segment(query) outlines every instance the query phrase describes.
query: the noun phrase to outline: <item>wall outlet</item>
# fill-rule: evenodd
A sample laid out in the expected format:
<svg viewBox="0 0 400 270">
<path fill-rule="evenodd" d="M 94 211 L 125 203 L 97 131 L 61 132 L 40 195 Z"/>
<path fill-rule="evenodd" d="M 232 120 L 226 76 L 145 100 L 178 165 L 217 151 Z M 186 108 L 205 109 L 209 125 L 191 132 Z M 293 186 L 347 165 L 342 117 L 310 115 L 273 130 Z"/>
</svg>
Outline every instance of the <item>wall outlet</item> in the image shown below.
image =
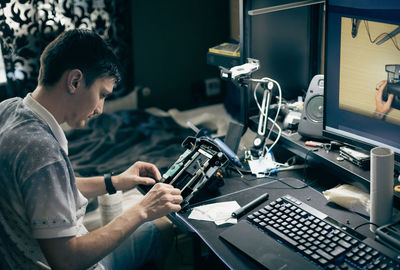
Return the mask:
<svg viewBox="0 0 400 270">
<path fill-rule="evenodd" d="M 213 97 L 221 94 L 221 81 L 220 79 L 215 77 L 216 78 L 211 78 L 205 79 L 204 83 L 205 85 L 205 91 L 206 97 Z"/>
</svg>

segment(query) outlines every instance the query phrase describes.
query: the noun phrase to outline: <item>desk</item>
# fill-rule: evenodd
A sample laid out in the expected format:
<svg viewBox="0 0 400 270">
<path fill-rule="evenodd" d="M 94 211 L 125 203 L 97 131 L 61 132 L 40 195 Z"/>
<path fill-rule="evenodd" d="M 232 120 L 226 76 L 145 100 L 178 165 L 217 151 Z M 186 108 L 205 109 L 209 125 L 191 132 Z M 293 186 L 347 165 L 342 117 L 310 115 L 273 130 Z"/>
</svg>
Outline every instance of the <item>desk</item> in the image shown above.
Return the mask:
<svg viewBox="0 0 400 270">
<path fill-rule="evenodd" d="M 283 183 L 272 179 L 256 179 L 252 176 L 246 175 L 244 180 L 237 175 L 225 176 L 224 180 L 225 184 L 218 189 L 218 193 L 212 194 L 202 200 L 199 204 L 236 200 L 239 204 L 243 205 L 266 192 L 270 193 L 270 198 L 268 202 L 261 204 L 258 208 L 262 207 L 270 201 L 287 194 L 291 195 L 315 208 L 341 223 L 353 228 L 361 224 L 368 222 L 367 218 L 349 211 L 326 201 L 321 192 L 325 190 L 346 182 L 352 177 L 357 177 L 359 168 L 347 162 L 342 163 L 349 166 L 349 174 L 343 173 L 343 168 L 335 170 L 337 153 L 332 152 L 328 153 L 321 149 L 318 153 L 310 152 L 304 146 L 304 139 L 296 134 L 291 136 L 282 136 L 279 144 L 274 147 L 275 158 L 280 162 L 295 154 L 312 162 L 306 162 L 312 165 L 319 164 L 307 170 L 307 183 L 313 183 L 312 187 L 306 187 L 302 189 L 292 189 L 287 184 L 301 188 L 305 184 L 298 180 L 287 180 Z M 232 225 L 226 225 L 218 227 L 212 222 L 187 219 L 191 211 L 169 215 L 170 219 L 180 228 L 193 234 L 197 239 L 201 239 L 209 248 L 228 268 L 237 269 L 263 269 L 256 263 L 220 238 L 219 234 Z M 283 171 L 278 174 L 279 178 L 293 177 L 299 179 L 303 179 L 304 175 L 302 170 L 298 171 Z M 371 238 L 375 237 L 369 230 L 369 225 L 361 226 L 357 231 Z M 358 178 L 356 182 L 368 183 L 367 171 L 363 171 L 364 179 Z M 204 265 L 198 265 L 200 269 L 205 269 Z M 329 166 L 332 170 L 326 170 Z"/>
<path fill-rule="evenodd" d="M 274 200 L 284 195 L 289 194 L 306 203 L 327 214 L 338 221 L 351 227 L 354 227 L 369 221 L 359 215 L 327 202 L 318 189 L 323 187 L 314 188 L 307 186 L 301 181 L 289 176 L 296 176 L 296 173 L 282 172 L 283 182 L 266 178 L 249 181 L 243 179 L 239 177 L 235 177 L 225 180 L 225 185 L 220 188 L 220 195 L 214 198 L 204 201 L 198 204 L 214 203 L 218 202 L 236 200 L 240 205 L 244 204 L 266 192 L 270 194 L 269 201 Z M 223 261 L 225 265 L 232 269 L 264 269 L 255 262 L 219 237 L 219 234 L 233 224 L 218 226 L 211 222 L 187 219 L 191 211 L 186 212 L 174 214 L 172 218 L 177 225 L 181 226 L 198 235 L 203 242 Z M 369 237 L 375 236 L 369 230 L 369 225 L 365 225 L 360 227 L 357 231 Z M 262 207 L 269 202 L 265 202 L 255 209 Z M 300 187 L 305 187 L 298 189 L 294 189 L 288 186 Z M 245 216 L 240 219 L 245 219 Z"/>
</svg>

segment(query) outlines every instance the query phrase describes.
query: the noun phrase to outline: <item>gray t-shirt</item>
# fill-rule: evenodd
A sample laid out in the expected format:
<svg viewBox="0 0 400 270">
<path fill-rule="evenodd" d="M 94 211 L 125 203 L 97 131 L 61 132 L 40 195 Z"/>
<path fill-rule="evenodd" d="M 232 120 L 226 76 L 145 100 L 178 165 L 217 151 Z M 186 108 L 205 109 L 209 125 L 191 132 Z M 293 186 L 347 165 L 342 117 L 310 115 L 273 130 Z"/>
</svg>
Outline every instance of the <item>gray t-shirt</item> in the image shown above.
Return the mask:
<svg viewBox="0 0 400 270">
<path fill-rule="evenodd" d="M 31 110 L 21 98 L 12 98 L 0 103 L 0 221 L 0 269 L 43 269 L 48 265 L 36 239 L 54 238 L 70 236 L 78 236 L 88 233 L 82 223 L 88 201 L 78 190 L 75 181 L 74 173 L 67 155 L 46 121 Z"/>
</svg>

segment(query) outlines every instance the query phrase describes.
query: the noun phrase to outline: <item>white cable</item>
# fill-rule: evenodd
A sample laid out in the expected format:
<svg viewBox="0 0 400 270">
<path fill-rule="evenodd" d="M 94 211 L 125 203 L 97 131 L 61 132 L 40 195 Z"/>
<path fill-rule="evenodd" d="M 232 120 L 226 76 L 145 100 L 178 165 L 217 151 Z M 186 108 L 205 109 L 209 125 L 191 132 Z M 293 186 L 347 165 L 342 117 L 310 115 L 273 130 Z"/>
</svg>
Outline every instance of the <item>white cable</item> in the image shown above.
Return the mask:
<svg viewBox="0 0 400 270">
<path fill-rule="evenodd" d="M 277 137 L 271 146 L 271 147 L 268 148 L 266 145 L 267 144 L 267 140 L 266 139 L 264 145 L 263 149 L 263 153 L 262 156 L 263 156 L 266 154 L 264 153 L 265 149 L 267 149 L 267 153 L 272 150 L 272 149 L 276 144 L 279 141 L 281 134 L 282 131 L 279 125 L 273 120 L 269 117 L 268 116 L 268 120 L 272 122 L 277 128 L 278 129 L 278 133 Z M 272 131 L 272 128 L 271 129 Z"/>
</svg>

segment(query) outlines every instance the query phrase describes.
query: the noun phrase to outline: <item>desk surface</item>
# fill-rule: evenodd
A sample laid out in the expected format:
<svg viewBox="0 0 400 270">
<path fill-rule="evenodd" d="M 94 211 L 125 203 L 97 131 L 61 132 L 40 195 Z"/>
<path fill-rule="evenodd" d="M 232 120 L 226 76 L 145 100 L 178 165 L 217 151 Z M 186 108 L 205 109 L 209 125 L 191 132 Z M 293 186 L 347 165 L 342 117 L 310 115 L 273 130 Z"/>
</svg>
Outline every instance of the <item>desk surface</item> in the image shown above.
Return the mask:
<svg viewBox="0 0 400 270">
<path fill-rule="evenodd" d="M 327 214 L 332 218 L 351 227 L 355 227 L 369 221 L 365 218 L 328 202 L 318 190 L 306 185 L 300 180 L 283 176 L 283 182 L 271 179 L 260 179 L 249 181 L 236 177 L 225 180 L 225 185 L 219 189 L 221 193 L 218 197 L 207 200 L 196 205 L 235 200 L 241 205 L 243 205 L 255 198 L 266 192 L 270 194 L 270 199 L 256 208 L 255 210 L 262 207 L 270 201 L 287 194 L 291 195 L 317 209 Z M 198 235 L 219 258 L 231 269 L 262 269 L 258 264 L 232 246 L 223 240 L 218 236 L 227 228 L 234 225 L 228 224 L 218 226 L 212 222 L 187 219 L 190 213 L 190 209 L 184 213 L 177 213 L 174 217 L 175 221 Z M 369 230 L 369 224 L 361 227 L 356 231 L 373 238 L 373 234 Z M 242 219 L 246 219 L 246 215 Z M 296 189 L 291 187 L 297 187 Z"/>
</svg>

